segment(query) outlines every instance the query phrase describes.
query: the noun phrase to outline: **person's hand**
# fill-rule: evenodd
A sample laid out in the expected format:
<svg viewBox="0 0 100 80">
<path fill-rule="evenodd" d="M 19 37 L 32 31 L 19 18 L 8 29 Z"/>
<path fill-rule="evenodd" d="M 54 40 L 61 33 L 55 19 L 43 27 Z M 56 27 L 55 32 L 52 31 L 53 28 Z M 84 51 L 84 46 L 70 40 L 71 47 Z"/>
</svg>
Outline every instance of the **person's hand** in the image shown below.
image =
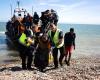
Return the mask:
<svg viewBox="0 0 100 80">
<path fill-rule="evenodd" d="M 62 42 L 62 39 L 59 39 L 59 42 L 57 44 L 58 47 Z"/>
<path fill-rule="evenodd" d="M 59 42 L 55 45 L 59 46 L 60 44 L 60 42 Z"/>
<path fill-rule="evenodd" d="M 34 43 L 34 39 L 33 41 L 30 37 L 28 37 L 27 42 L 31 43 L 30 44 Z"/>
</svg>

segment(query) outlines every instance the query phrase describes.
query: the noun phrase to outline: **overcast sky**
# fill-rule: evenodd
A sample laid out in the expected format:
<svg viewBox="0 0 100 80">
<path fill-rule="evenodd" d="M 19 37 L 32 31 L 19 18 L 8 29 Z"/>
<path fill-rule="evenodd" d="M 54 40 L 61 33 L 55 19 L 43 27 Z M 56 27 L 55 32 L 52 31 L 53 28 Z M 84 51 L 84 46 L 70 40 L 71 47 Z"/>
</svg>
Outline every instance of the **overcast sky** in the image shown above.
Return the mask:
<svg viewBox="0 0 100 80">
<path fill-rule="evenodd" d="M 57 11 L 59 18 L 59 23 L 63 22 L 64 23 L 72 23 L 87 24 L 100 24 L 100 0 L 20 0 L 20 6 L 24 8 L 26 8 L 27 11 L 31 14 L 32 14 L 32 5 L 33 7 L 33 12 L 35 12 L 35 11 L 40 15 L 42 11 L 45 11 L 47 9 L 53 9 Z M 17 0 L 0 0 L 0 21 L 7 21 L 11 16 L 11 10 L 10 6 L 11 4 L 13 9 L 17 7 L 17 3 L 16 5 Z"/>
</svg>

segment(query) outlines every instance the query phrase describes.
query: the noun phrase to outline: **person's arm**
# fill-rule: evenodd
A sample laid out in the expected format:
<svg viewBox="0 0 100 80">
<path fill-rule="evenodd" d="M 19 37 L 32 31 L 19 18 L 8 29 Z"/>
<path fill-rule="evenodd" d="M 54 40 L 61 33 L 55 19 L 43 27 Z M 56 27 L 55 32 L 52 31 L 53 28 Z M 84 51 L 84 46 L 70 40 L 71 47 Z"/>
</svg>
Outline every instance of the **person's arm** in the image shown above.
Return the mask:
<svg viewBox="0 0 100 80">
<path fill-rule="evenodd" d="M 66 46 L 67 41 L 66 43 L 67 38 L 66 40 L 68 33 L 65 33 L 64 38 L 64 46 Z"/>
<path fill-rule="evenodd" d="M 62 42 L 64 38 L 63 36 L 63 32 L 61 31 L 60 30 L 59 36 L 59 40 L 58 44 L 59 46 Z"/>
<path fill-rule="evenodd" d="M 73 42 L 74 50 L 75 48 L 75 42 L 76 34 L 74 32 L 74 36 L 72 37 L 74 37 Z"/>
</svg>

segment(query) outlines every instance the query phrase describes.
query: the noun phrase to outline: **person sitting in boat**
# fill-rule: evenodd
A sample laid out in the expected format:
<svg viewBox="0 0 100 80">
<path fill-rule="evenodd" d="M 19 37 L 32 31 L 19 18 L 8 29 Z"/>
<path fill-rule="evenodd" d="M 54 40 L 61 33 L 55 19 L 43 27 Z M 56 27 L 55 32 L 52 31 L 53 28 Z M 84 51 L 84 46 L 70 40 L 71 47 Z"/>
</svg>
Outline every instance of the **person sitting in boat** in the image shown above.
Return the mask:
<svg viewBox="0 0 100 80">
<path fill-rule="evenodd" d="M 56 11 L 52 9 L 51 10 L 51 15 L 52 15 L 51 20 L 53 23 L 54 21 L 54 23 L 57 27 L 58 19 L 58 15 Z M 52 21 L 52 20 L 53 20 L 53 21 Z"/>
<path fill-rule="evenodd" d="M 34 12 L 33 18 L 33 22 L 34 24 L 38 24 L 39 20 L 39 14 L 38 16 L 37 12 Z"/>
<path fill-rule="evenodd" d="M 20 22 L 22 22 L 23 18 L 20 12 L 18 15 L 17 21 L 18 20 Z"/>
<path fill-rule="evenodd" d="M 41 12 L 41 17 L 40 17 L 42 24 L 42 33 L 46 28 L 47 30 L 48 25 L 50 25 L 50 23 L 54 23 L 56 26 L 58 22 L 58 16 L 55 10 L 51 9 L 52 10 L 47 10 L 43 12 Z"/>
<path fill-rule="evenodd" d="M 26 20 L 26 15 L 24 15 L 24 16 L 21 23 L 26 27 L 26 22 L 27 18 Z"/>
<path fill-rule="evenodd" d="M 26 27 L 31 27 L 32 25 L 32 16 L 28 13 L 27 12 L 26 21 Z"/>
<path fill-rule="evenodd" d="M 16 17 L 15 13 L 11 19 L 12 23 L 16 21 L 17 19 L 17 15 Z"/>
<path fill-rule="evenodd" d="M 47 25 L 49 21 L 49 16 L 48 18 L 49 12 L 49 10 L 45 10 L 47 11 L 41 12 L 41 17 L 40 18 L 42 23 L 41 25 L 42 33 L 44 31 L 47 26 Z"/>
<path fill-rule="evenodd" d="M 9 20 L 6 25 L 6 31 L 7 29 L 6 35 L 10 37 L 14 35 L 13 34 L 12 22 Z"/>
<path fill-rule="evenodd" d="M 18 20 L 16 19 L 13 23 L 12 21 L 12 26 L 10 31 L 12 34 L 11 38 L 14 39 L 16 39 L 19 33 L 19 28 L 20 24 Z"/>
</svg>

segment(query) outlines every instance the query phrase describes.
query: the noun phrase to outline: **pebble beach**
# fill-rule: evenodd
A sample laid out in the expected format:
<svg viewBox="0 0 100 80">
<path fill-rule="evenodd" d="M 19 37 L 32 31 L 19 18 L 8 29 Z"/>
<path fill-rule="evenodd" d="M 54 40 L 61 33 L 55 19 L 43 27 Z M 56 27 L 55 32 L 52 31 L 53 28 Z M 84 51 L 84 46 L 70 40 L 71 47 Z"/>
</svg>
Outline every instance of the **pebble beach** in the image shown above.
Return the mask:
<svg viewBox="0 0 100 80">
<path fill-rule="evenodd" d="M 21 68 L 21 64 L 20 62 L 16 62 L 7 64 L 0 65 L 0 80 L 100 80 L 100 58 L 98 57 L 83 57 L 85 58 L 72 59 L 71 62 L 70 66 L 68 66 L 64 63 L 63 67 L 59 66 L 59 68 L 57 69 L 53 69 L 53 67 L 52 69 L 53 65 L 49 65 L 45 70 L 47 72 L 42 73 L 44 72 L 39 72 L 34 66 L 33 64 L 32 68 L 33 66 L 33 70 L 22 70 Z"/>
</svg>

